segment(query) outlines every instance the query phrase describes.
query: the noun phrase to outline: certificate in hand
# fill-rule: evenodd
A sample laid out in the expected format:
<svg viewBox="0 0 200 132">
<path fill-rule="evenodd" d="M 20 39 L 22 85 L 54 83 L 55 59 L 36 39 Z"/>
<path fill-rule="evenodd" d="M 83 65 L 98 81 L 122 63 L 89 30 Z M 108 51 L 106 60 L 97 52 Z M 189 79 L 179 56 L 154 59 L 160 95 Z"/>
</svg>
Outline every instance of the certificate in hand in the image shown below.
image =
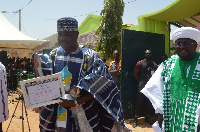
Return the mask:
<svg viewBox="0 0 200 132">
<path fill-rule="evenodd" d="M 59 72 L 55 74 L 36 78 L 23 81 L 20 82 L 21 87 L 22 89 L 25 102 L 27 109 L 35 108 L 48 105 L 57 103 L 62 102 L 59 98 L 61 98 L 65 93 L 65 91 L 63 85 L 62 78 Z"/>
</svg>

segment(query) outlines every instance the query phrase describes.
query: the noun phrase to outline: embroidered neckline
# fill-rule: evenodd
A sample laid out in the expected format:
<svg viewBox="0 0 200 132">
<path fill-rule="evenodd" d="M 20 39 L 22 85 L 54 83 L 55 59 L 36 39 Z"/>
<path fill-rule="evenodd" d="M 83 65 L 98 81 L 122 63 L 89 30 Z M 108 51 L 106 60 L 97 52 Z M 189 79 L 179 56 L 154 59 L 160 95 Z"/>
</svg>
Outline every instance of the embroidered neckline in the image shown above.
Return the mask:
<svg viewBox="0 0 200 132">
<path fill-rule="evenodd" d="M 196 67 L 199 56 L 197 53 L 196 55 L 192 61 L 182 61 L 179 56 L 177 59 L 171 75 L 171 84 L 170 93 L 170 97 L 176 100 L 178 100 L 183 99 L 187 97 L 188 90 L 190 90 L 187 88 L 191 88 L 191 84 L 193 81 L 192 77 Z"/>
</svg>

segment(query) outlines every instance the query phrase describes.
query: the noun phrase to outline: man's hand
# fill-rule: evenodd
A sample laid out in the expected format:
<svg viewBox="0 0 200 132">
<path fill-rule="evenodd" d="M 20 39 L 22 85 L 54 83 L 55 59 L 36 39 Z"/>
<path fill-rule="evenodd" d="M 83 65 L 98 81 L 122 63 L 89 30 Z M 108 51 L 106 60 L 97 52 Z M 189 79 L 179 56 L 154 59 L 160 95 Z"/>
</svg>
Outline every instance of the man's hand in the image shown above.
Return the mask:
<svg viewBox="0 0 200 132">
<path fill-rule="evenodd" d="M 80 94 L 81 91 L 78 87 L 72 86 L 70 90 L 70 95 L 77 98 L 81 95 Z"/>
<path fill-rule="evenodd" d="M 61 100 L 63 101 L 59 103 L 60 106 L 64 108 L 68 108 L 75 107 L 76 106 L 74 101 L 73 100 L 69 100 L 60 98 L 60 100 Z"/>
<path fill-rule="evenodd" d="M 79 104 L 83 104 L 88 101 L 94 99 L 92 95 L 93 94 L 91 94 L 88 92 L 86 93 L 80 97 L 79 97 L 76 99 L 78 104 L 81 105 Z M 61 102 L 58 104 L 62 107 L 66 108 L 75 107 L 76 105 L 74 101 L 75 100 L 69 100 L 60 98 L 60 100 L 64 101 L 62 102 Z"/>
<path fill-rule="evenodd" d="M 39 107 L 31 109 L 34 111 L 36 112 L 34 113 L 39 113 Z"/>
<path fill-rule="evenodd" d="M 160 128 L 162 128 L 163 116 L 163 114 L 157 114 L 158 116 L 158 121 Z"/>
</svg>

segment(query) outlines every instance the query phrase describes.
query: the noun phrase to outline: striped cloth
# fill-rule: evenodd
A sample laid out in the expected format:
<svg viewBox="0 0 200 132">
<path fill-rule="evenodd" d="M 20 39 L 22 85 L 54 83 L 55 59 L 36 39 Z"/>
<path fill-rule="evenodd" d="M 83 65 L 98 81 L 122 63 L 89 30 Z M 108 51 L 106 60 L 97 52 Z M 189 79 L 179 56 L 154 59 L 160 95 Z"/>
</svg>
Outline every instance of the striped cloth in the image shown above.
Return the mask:
<svg viewBox="0 0 200 132">
<path fill-rule="evenodd" d="M 81 105 L 85 113 L 86 118 L 91 128 L 94 132 L 99 131 L 103 132 L 118 131 L 130 131 L 124 124 L 123 114 L 120 96 L 118 88 L 111 78 L 110 74 L 107 69 L 105 65 L 95 51 L 83 46 L 79 46 L 79 48 L 74 52 L 69 54 L 65 52 L 63 48 L 59 47 L 53 50 L 50 54 L 55 55 L 51 57 L 55 60 L 54 65 L 54 69 L 55 73 L 62 71 L 65 66 L 69 67 L 68 68 L 68 72 L 72 75 L 70 85 L 70 87 L 75 86 L 83 90 L 81 92 L 89 92 L 93 95 L 94 99 L 87 102 Z M 80 124 L 77 124 L 77 119 L 73 117 L 71 109 L 62 110 L 62 107 L 58 107 L 57 123 L 58 131 L 74 132 L 79 131 Z M 59 116 L 62 115 L 62 121 L 65 120 L 65 124 L 59 124 L 60 119 Z"/>
<path fill-rule="evenodd" d="M 54 132 L 55 130 L 56 115 L 57 107 L 56 105 L 47 105 L 49 106 L 44 106 L 39 108 L 39 112 L 40 124 L 39 123 L 40 132 Z"/>
<path fill-rule="evenodd" d="M 8 119 L 9 115 L 8 110 L 8 100 L 7 87 L 7 83 L 6 70 L 4 65 L 0 62 L 0 123 Z"/>
</svg>

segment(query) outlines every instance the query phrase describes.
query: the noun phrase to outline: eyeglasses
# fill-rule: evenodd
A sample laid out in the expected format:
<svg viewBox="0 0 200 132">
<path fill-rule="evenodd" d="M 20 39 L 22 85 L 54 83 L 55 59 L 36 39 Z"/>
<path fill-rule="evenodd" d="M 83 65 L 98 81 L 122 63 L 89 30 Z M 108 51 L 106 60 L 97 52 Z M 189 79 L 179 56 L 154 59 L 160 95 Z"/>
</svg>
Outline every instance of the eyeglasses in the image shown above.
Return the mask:
<svg viewBox="0 0 200 132">
<path fill-rule="evenodd" d="M 183 42 L 185 43 L 180 42 L 179 43 L 175 43 L 175 45 L 178 47 L 184 46 L 185 47 L 189 47 L 195 43 Z"/>
<path fill-rule="evenodd" d="M 144 53 L 147 55 L 153 54 L 151 53 Z"/>
</svg>

